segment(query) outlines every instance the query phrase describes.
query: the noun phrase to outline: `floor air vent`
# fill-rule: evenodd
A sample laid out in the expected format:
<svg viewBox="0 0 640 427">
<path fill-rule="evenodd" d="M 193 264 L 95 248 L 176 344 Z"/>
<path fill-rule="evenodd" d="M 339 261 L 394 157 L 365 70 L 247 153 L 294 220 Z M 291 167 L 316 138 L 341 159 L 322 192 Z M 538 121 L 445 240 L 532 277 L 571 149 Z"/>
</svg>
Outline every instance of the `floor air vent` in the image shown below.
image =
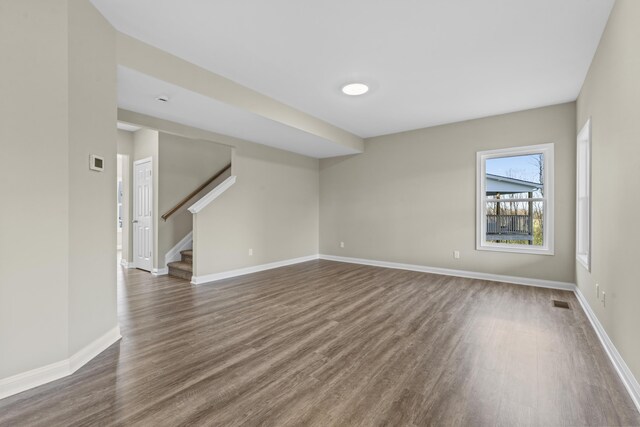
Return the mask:
<svg viewBox="0 0 640 427">
<path fill-rule="evenodd" d="M 568 303 L 568 302 L 556 300 L 553 300 L 553 306 L 559 308 L 569 309 L 570 307 Z"/>
</svg>

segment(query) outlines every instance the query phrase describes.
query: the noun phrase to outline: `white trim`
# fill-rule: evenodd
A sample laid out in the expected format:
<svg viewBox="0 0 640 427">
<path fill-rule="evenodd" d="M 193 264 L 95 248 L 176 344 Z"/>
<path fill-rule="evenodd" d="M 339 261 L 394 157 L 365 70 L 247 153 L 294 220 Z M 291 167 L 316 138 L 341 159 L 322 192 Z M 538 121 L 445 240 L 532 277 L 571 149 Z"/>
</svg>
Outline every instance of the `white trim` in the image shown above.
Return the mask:
<svg viewBox="0 0 640 427">
<path fill-rule="evenodd" d="M 543 144 L 482 151 L 476 153 L 476 232 L 476 250 L 545 255 L 554 255 L 554 176 L 555 172 L 554 165 L 554 143 Z M 486 242 L 486 193 L 485 189 L 486 159 L 541 153 L 544 155 L 544 210 L 543 247 L 534 247 L 526 245 L 511 245 Z"/>
<path fill-rule="evenodd" d="M 132 265 L 134 263 L 129 263 L 126 259 L 122 258 L 121 257 L 120 265 L 124 267 L 125 268 L 133 268 Z"/>
<path fill-rule="evenodd" d="M 153 158 L 154 157 L 145 157 L 147 158 L 140 159 L 133 162 L 133 165 L 137 165 L 142 164 L 148 162 L 152 162 Z"/>
<path fill-rule="evenodd" d="M 223 272 L 210 274 L 201 276 L 192 276 L 191 284 L 198 285 L 213 282 L 224 279 L 272 269 L 286 266 L 309 261 L 318 259 L 320 255 L 312 255 L 280 261 L 259 265 Z"/>
<path fill-rule="evenodd" d="M 180 261 L 181 257 L 180 252 L 188 249 L 192 249 L 193 239 L 193 231 L 191 231 L 183 238 L 172 248 L 166 253 L 164 260 L 164 267 L 167 267 L 167 264 L 171 262 Z"/>
<path fill-rule="evenodd" d="M 102 336 L 80 350 L 67 359 L 9 377 L 0 380 L 0 399 L 5 398 L 64 377 L 72 374 L 96 356 L 119 340 L 121 339 L 119 326 L 116 326 Z"/>
<path fill-rule="evenodd" d="M 69 361 L 70 375 L 76 371 L 113 344 L 122 338 L 120 332 L 119 326 L 116 326 L 74 354 L 68 359 Z"/>
<path fill-rule="evenodd" d="M 0 380 L 0 400 L 10 396 L 24 391 L 50 382 L 66 376 L 70 374 L 69 369 L 69 364 L 68 359 L 58 362 L 38 368 Z"/>
<path fill-rule="evenodd" d="M 591 272 L 591 247 L 592 241 L 591 237 L 592 231 L 591 221 L 592 215 L 592 184 L 591 180 L 592 172 L 592 167 L 591 163 L 592 151 L 591 118 L 589 118 L 579 133 L 576 140 L 576 235 L 576 259 L 587 271 Z M 586 183 L 586 188 L 588 203 L 586 215 L 587 229 L 587 235 L 581 237 L 587 240 L 587 253 L 580 253 L 581 226 L 580 205 L 580 191 L 581 179 L 580 174 L 581 170 L 581 159 L 580 152 L 582 143 L 586 144 L 586 171 L 587 177 Z"/>
<path fill-rule="evenodd" d="M 383 261 L 329 255 L 321 254 L 319 257 L 321 259 L 349 263 L 366 265 L 405 270 L 468 278 L 502 282 L 514 284 L 564 290 L 573 291 L 575 287 L 574 283 L 510 276 L 462 270 L 458 270 L 409 264 Z"/>
<path fill-rule="evenodd" d="M 168 275 L 168 267 L 157 269 L 159 268 L 153 268 L 151 272 L 152 275 L 155 276 Z"/>
<path fill-rule="evenodd" d="M 629 394 L 639 413 L 640 411 L 640 385 L 618 351 L 590 306 L 580 289 L 576 286 L 574 292 L 585 313 L 605 350 L 616 370 Z"/>
<path fill-rule="evenodd" d="M 198 213 L 203 209 L 210 203 L 222 194 L 236 182 L 236 176 L 232 175 L 200 199 L 194 204 L 188 208 L 188 211 L 194 214 Z"/>
</svg>

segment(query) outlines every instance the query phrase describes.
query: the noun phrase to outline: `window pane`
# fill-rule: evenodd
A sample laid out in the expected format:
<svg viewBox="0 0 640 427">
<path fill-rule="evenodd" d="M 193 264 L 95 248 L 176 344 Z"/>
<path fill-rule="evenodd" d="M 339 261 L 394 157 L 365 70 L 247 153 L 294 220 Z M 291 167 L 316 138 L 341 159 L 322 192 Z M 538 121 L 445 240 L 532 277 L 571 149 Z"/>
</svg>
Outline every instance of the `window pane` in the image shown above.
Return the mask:
<svg viewBox="0 0 640 427">
<path fill-rule="evenodd" d="M 544 202 L 520 202 L 514 200 L 486 201 L 486 241 L 493 243 L 538 246 L 543 246 L 544 206 Z"/>
<path fill-rule="evenodd" d="M 544 144 L 483 151 L 477 153 L 478 171 L 478 208 L 476 248 L 480 250 L 501 251 L 520 253 L 532 253 L 550 255 L 554 253 L 554 239 L 550 233 L 553 229 L 553 178 L 554 144 Z"/>
<path fill-rule="evenodd" d="M 578 197 L 588 197 L 588 184 L 589 180 L 588 171 L 588 144 L 579 144 L 578 149 Z"/>
<path fill-rule="evenodd" d="M 486 197 L 491 198 L 501 199 L 510 198 L 542 198 L 544 194 L 544 187 L 543 183 L 544 171 L 544 154 L 536 154 L 491 158 L 486 160 L 486 169 L 485 179 Z"/>
</svg>

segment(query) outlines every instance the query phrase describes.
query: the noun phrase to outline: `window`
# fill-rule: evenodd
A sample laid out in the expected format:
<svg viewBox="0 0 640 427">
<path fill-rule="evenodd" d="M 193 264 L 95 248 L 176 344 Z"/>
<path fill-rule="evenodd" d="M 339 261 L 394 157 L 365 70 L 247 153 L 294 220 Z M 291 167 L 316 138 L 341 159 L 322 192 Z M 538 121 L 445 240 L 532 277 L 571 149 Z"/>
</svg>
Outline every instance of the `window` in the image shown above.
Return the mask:
<svg viewBox="0 0 640 427">
<path fill-rule="evenodd" d="M 553 160 L 554 148 L 553 144 L 538 145 L 478 152 L 477 157 L 477 250 L 483 250 L 554 255 L 553 211 Z"/>
<path fill-rule="evenodd" d="M 590 271 L 590 237 L 591 225 L 590 221 L 591 215 L 591 123 L 589 119 L 578 135 L 577 140 L 577 185 L 576 192 L 577 196 L 576 207 L 576 257 L 577 261 Z"/>
</svg>

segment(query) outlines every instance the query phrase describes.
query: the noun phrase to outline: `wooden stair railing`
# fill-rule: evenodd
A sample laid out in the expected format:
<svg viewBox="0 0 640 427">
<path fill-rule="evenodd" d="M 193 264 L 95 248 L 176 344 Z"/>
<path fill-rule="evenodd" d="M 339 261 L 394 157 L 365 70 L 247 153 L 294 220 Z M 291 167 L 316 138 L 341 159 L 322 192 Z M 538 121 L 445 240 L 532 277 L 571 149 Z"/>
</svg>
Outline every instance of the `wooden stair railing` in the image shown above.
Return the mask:
<svg viewBox="0 0 640 427">
<path fill-rule="evenodd" d="M 204 189 L 224 173 L 231 168 L 231 162 L 222 169 L 192 192 L 183 199 L 172 208 L 160 217 L 165 221 L 173 214 L 183 206 L 191 199 Z"/>
</svg>

